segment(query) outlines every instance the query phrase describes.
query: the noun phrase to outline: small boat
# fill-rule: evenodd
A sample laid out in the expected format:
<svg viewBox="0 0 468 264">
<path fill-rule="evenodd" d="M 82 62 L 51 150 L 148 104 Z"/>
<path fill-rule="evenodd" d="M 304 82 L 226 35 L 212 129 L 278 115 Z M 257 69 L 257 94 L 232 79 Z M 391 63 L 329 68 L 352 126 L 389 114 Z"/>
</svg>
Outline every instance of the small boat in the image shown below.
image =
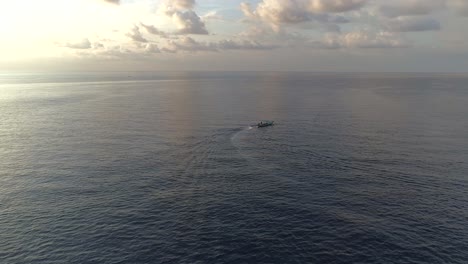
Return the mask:
<svg viewBox="0 0 468 264">
<path fill-rule="evenodd" d="M 274 121 L 264 120 L 260 122 L 257 125 L 257 127 L 266 127 L 274 125 Z"/>
</svg>

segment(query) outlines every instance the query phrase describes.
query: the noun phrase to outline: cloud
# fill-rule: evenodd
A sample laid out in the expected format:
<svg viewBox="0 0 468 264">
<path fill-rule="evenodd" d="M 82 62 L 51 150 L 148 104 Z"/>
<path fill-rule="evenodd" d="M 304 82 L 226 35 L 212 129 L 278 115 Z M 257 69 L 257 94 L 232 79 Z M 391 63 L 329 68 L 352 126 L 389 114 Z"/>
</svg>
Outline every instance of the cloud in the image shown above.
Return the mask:
<svg viewBox="0 0 468 264">
<path fill-rule="evenodd" d="M 162 48 L 162 51 L 170 53 L 176 53 L 180 51 L 216 51 L 216 48 L 211 45 L 207 43 L 202 42 L 198 42 L 192 38 L 186 36 L 179 40 L 172 40 L 168 41 L 167 45 Z"/>
<path fill-rule="evenodd" d="M 204 35 L 209 34 L 205 24 L 195 11 L 193 11 L 195 4 L 195 0 L 174 0 L 170 1 L 167 1 L 162 4 L 157 12 L 171 18 L 178 30 L 177 34 L 195 34 Z"/>
<path fill-rule="evenodd" d="M 85 38 L 77 42 L 68 42 L 61 46 L 73 49 L 91 49 L 92 47 L 91 43 L 88 38 Z"/>
<path fill-rule="evenodd" d="M 194 8 L 195 4 L 195 0 L 171 0 L 170 2 L 172 6 L 179 10 L 182 9 L 187 9 L 191 10 Z"/>
<path fill-rule="evenodd" d="M 134 26 L 130 33 L 127 33 L 126 36 L 130 38 L 134 41 L 136 42 L 140 42 L 145 43 L 149 41 L 143 37 L 138 26 Z"/>
<path fill-rule="evenodd" d="M 154 26 L 152 25 L 148 25 L 141 23 L 139 24 L 150 34 L 160 36 L 166 38 L 164 37 L 168 37 L 166 32 L 160 30 Z"/>
<path fill-rule="evenodd" d="M 343 39 L 346 47 L 369 48 L 400 48 L 407 47 L 410 45 L 403 41 L 396 35 L 392 33 L 388 32 L 378 32 L 374 33 L 374 32 L 359 31 L 357 32 L 351 32 L 344 35 Z"/>
<path fill-rule="evenodd" d="M 94 44 L 93 42 L 92 48 L 95 49 L 100 49 L 105 48 L 104 44 L 103 44 L 99 42 L 95 42 Z"/>
<path fill-rule="evenodd" d="M 254 11 L 253 13 L 252 5 L 249 3 L 245 2 L 241 2 L 240 4 L 240 8 L 243 14 L 248 17 L 250 18 L 254 18 L 255 16 Z"/>
<path fill-rule="evenodd" d="M 269 43 L 269 45 L 262 44 L 262 46 L 269 47 L 281 47 L 294 46 L 297 44 L 307 41 L 308 37 L 301 33 L 283 29 L 281 28 L 277 29 L 266 26 L 261 24 L 252 25 L 244 31 L 239 33 L 238 36 L 241 39 L 252 41 L 259 41 L 262 43 Z"/>
<path fill-rule="evenodd" d="M 145 52 L 148 53 L 161 53 L 160 49 L 159 48 L 156 44 L 151 43 L 147 43 L 145 46 Z"/>
<path fill-rule="evenodd" d="M 98 51 L 93 52 L 95 53 L 81 54 L 84 56 L 94 57 L 108 59 L 134 59 L 140 55 L 131 50 L 121 45 L 115 45 L 113 46 L 109 46 L 105 49 Z"/>
<path fill-rule="evenodd" d="M 170 40 L 161 50 L 168 53 L 177 53 L 183 51 L 189 52 L 208 51 L 215 52 L 223 50 L 268 50 L 273 49 L 279 47 L 274 45 L 264 45 L 254 41 L 250 41 L 246 40 L 242 41 L 230 40 L 223 40 L 215 42 L 203 42 L 197 41 L 190 37 L 185 36 L 179 40 Z"/>
<path fill-rule="evenodd" d="M 223 20 L 223 17 L 216 11 L 211 11 L 207 13 L 201 17 L 203 21 L 214 20 Z"/>
<path fill-rule="evenodd" d="M 454 8 L 457 13 L 463 16 L 468 16 L 468 1 L 466 0 L 452 0 L 450 3 L 450 5 Z"/>
<path fill-rule="evenodd" d="M 402 16 L 426 15 L 438 10 L 444 8 L 445 4 L 445 0 L 398 0 L 388 4 L 383 5 L 379 8 L 382 15 L 392 18 Z"/>
<path fill-rule="evenodd" d="M 345 12 L 361 8 L 363 6 L 367 3 L 367 0 L 310 0 L 309 3 L 309 10 L 313 12 L 319 12 L 338 13 Z"/>
<path fill-rule="evenodd" d="M 340 13 L 358 9 L 366 4 L 368 0 L 291 0 L 287 1 L 281 0 L 262 0 L 254 9 L 251 4 L 243 2 L 241 4 L 241 10 L 246 17 L 253 19 L 258 19 L 275 24 L 294 24 L 301 23 L 313 20 L 321 20 L 325 17 L 331 17 L 328 13 Z"/>
<path fill-rule="evenodd" d="M 178 11 L 173 13 L 172 18 L 176 25 L 179 34 L 199 34 L 204 35 L 208 34 L 205 24 L 197 14 L 193 11 L 189 10 L 189 11 L 182 12 L 178 12 Z"/>
<path fill-rule="evenodd" d="M 259 3 L 255 10 L 253 10 L 250 4 L 245 3 L 241 3 L 241 9 L 246 16 L 252 18 L 259 18 L 259 19 L 277 24 L 286 23 L 299 23 L 304 22 L 310 20 L 310 13 L 306 9 L 306 5 L 305 1 L 291 0 L 292 1 L 272 0 L 264 0 Z"/>
<path fill-rule="evenodd" d="M 396 35 L 390 32 L 382 32 L 360 31 L 350 32 L 338 35 L 336 34 L 327 34 L 323 40 L 319 41 L 312 41 L 312 47 L 326 49 L 352 48 L 369 49 L 399 48 L 406 48 L 410 46 L 409 44 L 402 40 Z"/>
<path fill-rule="evenodd" d="M 336 24 L 322 24 L 324 25 L 320 25 L 320 27 L 319 27 L 322 31 L 327 32 L 333 32 L 337 33 L 341 32 L 341 27 Z"/>
<path fill-rule="evenodd" d="M 60 46 L 71 48 L 67 52 L 72 55 L 83 53 L 98 55 L 120 54 L 153 58 L 158 56 L 170 58 L 169 53 L 212 53 L 234 53 L 228 51 L 263 50 L 278 49 L 277 52 L 301 52 L 311 48 L 330 49 L 341 49 L 341 52 L 354 52 L 359 49 L 382 49 L 410 47 L 412 43 L 423 48 L 443 48 L 458 34 L 461 18 L 449 17 L 451 11 L 463 14 L 468 7 L 468 0 L 446 0 L 447 9 L 443 0 L 264 0 L 252 0 L 250 4 L 246 2 L 239 4 L 249 23 L 242 23 L 237 19 L 241 14 L 230 7 L 228 12 L 219 5 L 202 6 L 196 13 L 196 0 L 176 0 L 144 1 L 140 4 L 135 1 L 120 1 L 120 7 L 108 4 L 102 0 L 93 2 L 102 14 L 113 14 L 116 19 L 101 29 L 96 26 L 96 31 L 82 30 L 73 34 L 90 38 L 67 43 L 67 38 L 74 39 L 73 35 L 67 36 Z M 426 45 L 428 34 L 399 34 L 409 32 L 418 32 L 442 30 L 442 21 L 444 31 L 439 34 L 441 39 L 447 40 L 443 44 Z M 195 35 L 210 35 L 207 26 L 213 26 L 216 35 L 202 36 Z M 218 14 L 223 14 L 228 21 L 216 21 L 223 18 Z M 119 1 L 105 1 L 116 5 Z M 375 51 L 384 54 L 385 50 Z M 92 21 L 91 28 L 97 24 Z M 229 12 L 235 13 L 231 18 Z"/>
<path fill-rule="evenodd" d="M 322 40 L 318 41 L 314 41 L 310 42 L 310 44 L 313 48 L 324 49 L 339 49 L 344 47 L 343 40 L 342 42 L 342 37 L 340 36 L 329 34 L 327 34 Z"/>
<path fill-rule="evenodd" d="M 274 45 L 266 45 L 258 43 L 259 42 L 245 40 L 243 41 L 226 40 L 222 40 L 218 42 L 217 41 L 216 45 L 218 49 L 223 50 L 268 50 L 278 48 L 278 46 Z"/>
<path fill-rule="evenodd" d="M 432 18 L 420 17 L 399 17 L 388 21 L 386 27 L 389 31 L 396 32 L 408 32 L 429 31 L 437 31 L 441 29 L 440 22 Z"/>
<path fill-rule="evenodd" d="M 120 0 L 103 0 L 106 2 L 114 4 L 118 4 L 116 5 L 120 4 Z"/>
</svg>

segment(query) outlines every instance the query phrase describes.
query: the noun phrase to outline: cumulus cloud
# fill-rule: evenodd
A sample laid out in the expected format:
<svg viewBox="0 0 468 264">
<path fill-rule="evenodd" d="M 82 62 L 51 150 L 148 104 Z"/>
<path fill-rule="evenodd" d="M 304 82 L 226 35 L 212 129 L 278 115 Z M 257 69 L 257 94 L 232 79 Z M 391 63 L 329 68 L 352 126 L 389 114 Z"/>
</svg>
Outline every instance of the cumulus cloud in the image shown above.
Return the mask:
<svg viewBox="0 0 468 264">
<path fill-rule="evenodd" d="M 65 47 L 73 49 L 91 49 L 92 47 L 91 43 L 88 38 L 85 38 L 81 40 L 76 42 L 68 42 L 63 45 Z"/>
<path fill-rule="evenodd" d="M 154 26 L 152 25 L 148 25 L 141 23 L 139 24 L 150 34 L 159 36 L 163 37 L 167 37 L 168 36 L 166 32 L 160 30 Z"/>
<path fill-rule="evenodd" d="M 241 10 L 244 15 L 251 18 L 255 17 L 255 15 L 253 11 L 252 5 L 249 3 L 245 2 L 241 2 L 240 7 Z"/>
<path fill-rule="evenodd" d="M 167 45 L 161 49 L 165 52 L 172 53 L 176 53 L 180 51 L 215 51 L 216 49 L 211 45 L 207 43 L 201 42 L 199 42 L 190 37 L 185 36 L 179 40 L 172 40 L 168 41 Z"/>
<path fill-rule="evenodd" d="M 245 16 L 249 18 L 254 18 L 275 24 L 295 24 L 313 20 L 320 20 L 324 17 L 331 17 L 328 13 L 340 13 L 358 9 L 366 4 L 368 0 L 291 0 L 287 1 L 281 0 L 262 0 L 255 8 L 250 4 L 245 2 L 241 3 L 241 9 Z"/>
<path fill-rule="evenodd" d="M 398 36 L 392 33 L 388 32 L 375 32 L 377 33 L 362 31 L 352 32 L 345 34 L 343 38 L 344 42 L 347 47 L 370 48 L 399 48 L 408 47 L 409 45 L 398 37 Z"/>
<path fill-rule="evenodd" d="M 190 9 L 190 10 L 194 8 L 195 4 L 195 0 L 171 0 L 170 2 L 172 6 L 179 10 L 182 9 Z"/>
<path fill-rule="evenodd" d="M 144 38 L 138 26 L 134 26 L 131 31 L 132 32 L 127 33 L 127 35 L 126 36 L 130 38 L 134 41 L 136 42 L 140 42 L 144 43 L 148 42 L 148 40 Z"/>
<path fill-rule="evenodd" d="M 219 12 L 225 14 L 226 18 L 231 16 L 223 9 L 212 9 L 220 6 L 205 7 L 201 17 L 195 10 L 196 0 L 159 0 L 157 8 L 157 18 L 154 17 L 154 1 L 139 3 L 110 0 L 100 0 L 93 2 L 100 8 L 106 8 L 112 11 L 129 12 L 129 17 L 121 27 L 128 30 L 109 32 L 105 39 L 90 37 L 92 41 L 85 39 L 58 45 L 79 50 L 70 50 L 71 54 L 81 53 L 108 56 L 123 56 L 143 58 L 152 58 L 158 54 L 172 53 L 217 52 L 243 50 L 269 50 L 277 48 L 292 50 L 296 48 L 343 49 L 341 50 L 406 48 L 411 46 L 411 40 L 416 44 L 423 43 L 420 34 L 400 34 L 408 32 L 418 32 L 443 30 L 440 21 L 447 22 L 447 35 L 451 34 L 453 19 L 463 20 L 446 16 L 452 11 L 468 16 L 468 0 L 257 0 L 239 4 L 248 23 L 240 23 L 224 32 L 216 32 L 218 36 L 196 36 L 194 35 L 210 35 L 205 24 L 212 25 L 223 20 Z M 103 5 L 104 1 L 113 4 L 123 4 L 117 9 L 111 5 Z M 234 30 L 238 30 L 234 35 L 224 36 Z M 223 28 L 225 22 L 213 28 Z M 122 34 L 126 37 L 126 41 L 121 41 Z M 445 13 L 437 14 L 443 8 Z"/>
<path fill-rule="evenodd" d="M 393 19 L 387 22 L 386 26 L 389 31 L 396 32 L 407 32 L 428 31 L 437 31 L 441 29 L 440 22 L 432 18 L 422 17 L 398 17 L 397 19 Z"/>
<path fill-rule="evenodd" d="M 308 0 L 309 4 L 308 6 L 310 11 L 315 12 L 323 12 L 336 13 L 345 12 L 353 10 L 360 8 L 366 4 L 368 0 Z"/>
<path fill-rule="evenodd" d="M 251 5 L 247 3 L 241 3 L 241 9 L 245 15 L 251 18 L 258 18 L 270 22 L 279 24 L 282 23 L 299 23 L 304 22 L 309 20 L 311 15 L 306 9 L 306 1 L 291 0 L 293 1 L 271 0 L 265 0 L 260 2 L 256 8 L 257 9 L 252 9 Z"/>
<path fill-rule="evenodd" d="M 393 18 L 396 17 L 403 16 L 426 15 L 431 13 L 444 7 L 445 5 L 445 0 L 398 0 L 389 2 L 381 6 L 380 9 L 381 14 L 387 17 Z"/>
<path fill-rule="evenodd" d="M 105 48 L 104 44 L 103 44 L 99 42 L 95 42 L 94 44 L 93 42 L 92 48 L 95 49 L 100 49 Z"/>
<path fill-rule="evenodd" d="M 103 0 L 106 2 L 114 4 L 118 4 L 116 5 L 120 4 L 120 0 Z"/>
<path fill-rule="evenodd" d="M 260 24 L 255 25 L 250 25 L 250 27 L 243 31 L 238 34 L 238 38 L 246 40 L 254 40 L 258 41 L 262 43 L 268 43 L 268 47 L 292 46 L 307 41 L 308 37 L 301 32 L 297 32 L 289 30 L 281 29 L 276 29 Z"/>
<path fill-rule="evenodd" d="M 172 16 L 172 18 L 174 21 L 178 29 L 179 29 L 178 33 L 181 34 L 199 34 L 204 35 L 208 34 L 205 24 L 197 14 L 193 11 L 189 10 L 190 11 L 180 12 L 174 12 Z"/>
<path fill-rule="evenodd" d="M 354 32 L 350 32 L 343 34 L 330 34 L 326 35 L 324 39 L 320 41 L 316 41 L 312 42 L 312 46 L 316 48 L 330 49 L 349 48 L 371 49 L 396 48 L 405 48 L 410 46 L 409 44 L 402 40 L 396 35 L 390 32 L 381 32 L 359 31 Z"/>
<path fill-rule="evenodd" d="M 223 17 L 216 11 L 211 11 L 207 13 L 200 18 L 203 18 L 201 19 L 205 21 L 212 20 L 223 20 Z"/>
<path fill-rule="evenodd" d="M 208 51 L 215 52 L 223 50 L 267 50 L 277 48 L 277 46 L 271 45 L 264 45 L 254 41 L 250 41 L 246 40 L 242 41 L 230 40 L 223 40 L 216 42 L 203 42 L 199 41 L 187 36 L 185 36 L 178 40 L 170 40 L 161 50 L 168 53 L 175 53 L 183 51 L 189 52 Z"/>
<path fill-rule="evenodd" d="M 160 49 L 159 48 L 156 44 L 151 43 L 147 43 L 145 46 L 145 52 L 148 53 L 161 53 Z"/>
<path fill-rule="evenodd" d="M 111 45 L 102 50 L 96 51 L 93 53 L 88 53 L 87 55 L 92 57 L 95 56 L 102 58 L 111 59 L 134 59 L 140 56 L 139 55 L 139 54 L 121 45 Z"/>
<path fill-rule="evenodd" d="M 171 18 L 178 30 L 177 34 L 195 34 L 204 35 L 209 34 L 205 24 L 200 17 L 193 9 L 195 5 L 195 0 L 173 0 L 171 1 L 167 1 L 162 4 L 159 9 L 159 13 Z"/>
</svg>

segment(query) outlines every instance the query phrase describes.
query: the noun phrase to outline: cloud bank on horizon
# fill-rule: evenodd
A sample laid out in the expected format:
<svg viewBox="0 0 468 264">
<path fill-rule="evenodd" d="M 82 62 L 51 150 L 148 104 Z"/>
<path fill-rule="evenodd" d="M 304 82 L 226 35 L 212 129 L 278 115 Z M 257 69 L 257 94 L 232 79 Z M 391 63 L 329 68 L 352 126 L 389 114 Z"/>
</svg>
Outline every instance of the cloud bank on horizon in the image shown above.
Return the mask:
<svg viewBox="0 0 468 264">
<path fill-rule="evenodd" d="M 462 26 L 468 21 L 468 0 L 242 0 L 216 1 L 202 0 L 145 0 L 141 1 L 111 0 L 71 0 L 66 4 L 58 0 L 45 0 L 32 4 L 26 0 L 0 2 L 0 15 L 3 19 L 0 28 L 0 53 L 11 60 L 14 55 L 34 58 L 45 57 L 87 58 L 97 60 L 163 58 L 167 60 L 172 56 L 196 56 L 241 51 L 247 54 L 259 52 L 319 52 L 323 54 L 336 52 L 351 53 L 367 50 L 380 50 L 381 54 L 394 49 L 417 50 L 426 49 L 439 52 L 467 52 L 466 43 L 468 35 Z M 31 10 L 25 10 L 26 2 L 30 4 Z"/>
</svg>

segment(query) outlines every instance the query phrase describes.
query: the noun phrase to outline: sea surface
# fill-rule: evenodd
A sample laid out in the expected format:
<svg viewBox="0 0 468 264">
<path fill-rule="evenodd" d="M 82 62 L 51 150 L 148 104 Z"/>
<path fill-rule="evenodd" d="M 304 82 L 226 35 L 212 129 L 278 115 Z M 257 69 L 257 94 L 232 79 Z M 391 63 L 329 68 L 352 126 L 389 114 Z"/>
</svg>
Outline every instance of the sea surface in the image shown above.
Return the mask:
<svg viewBox="0 0 468 264">
<path fill-rule="evenodd" d="M 0 263 L 10 264 L 37 263 L 291 263 L 468 263 L 468 74 L 376 74 L 197 72 L 101 72 L 97 73 L 0 73 Z M 259 128 L 251 126 L 262 119 L 275 120 L 276 126 Z"/>
</svg>

